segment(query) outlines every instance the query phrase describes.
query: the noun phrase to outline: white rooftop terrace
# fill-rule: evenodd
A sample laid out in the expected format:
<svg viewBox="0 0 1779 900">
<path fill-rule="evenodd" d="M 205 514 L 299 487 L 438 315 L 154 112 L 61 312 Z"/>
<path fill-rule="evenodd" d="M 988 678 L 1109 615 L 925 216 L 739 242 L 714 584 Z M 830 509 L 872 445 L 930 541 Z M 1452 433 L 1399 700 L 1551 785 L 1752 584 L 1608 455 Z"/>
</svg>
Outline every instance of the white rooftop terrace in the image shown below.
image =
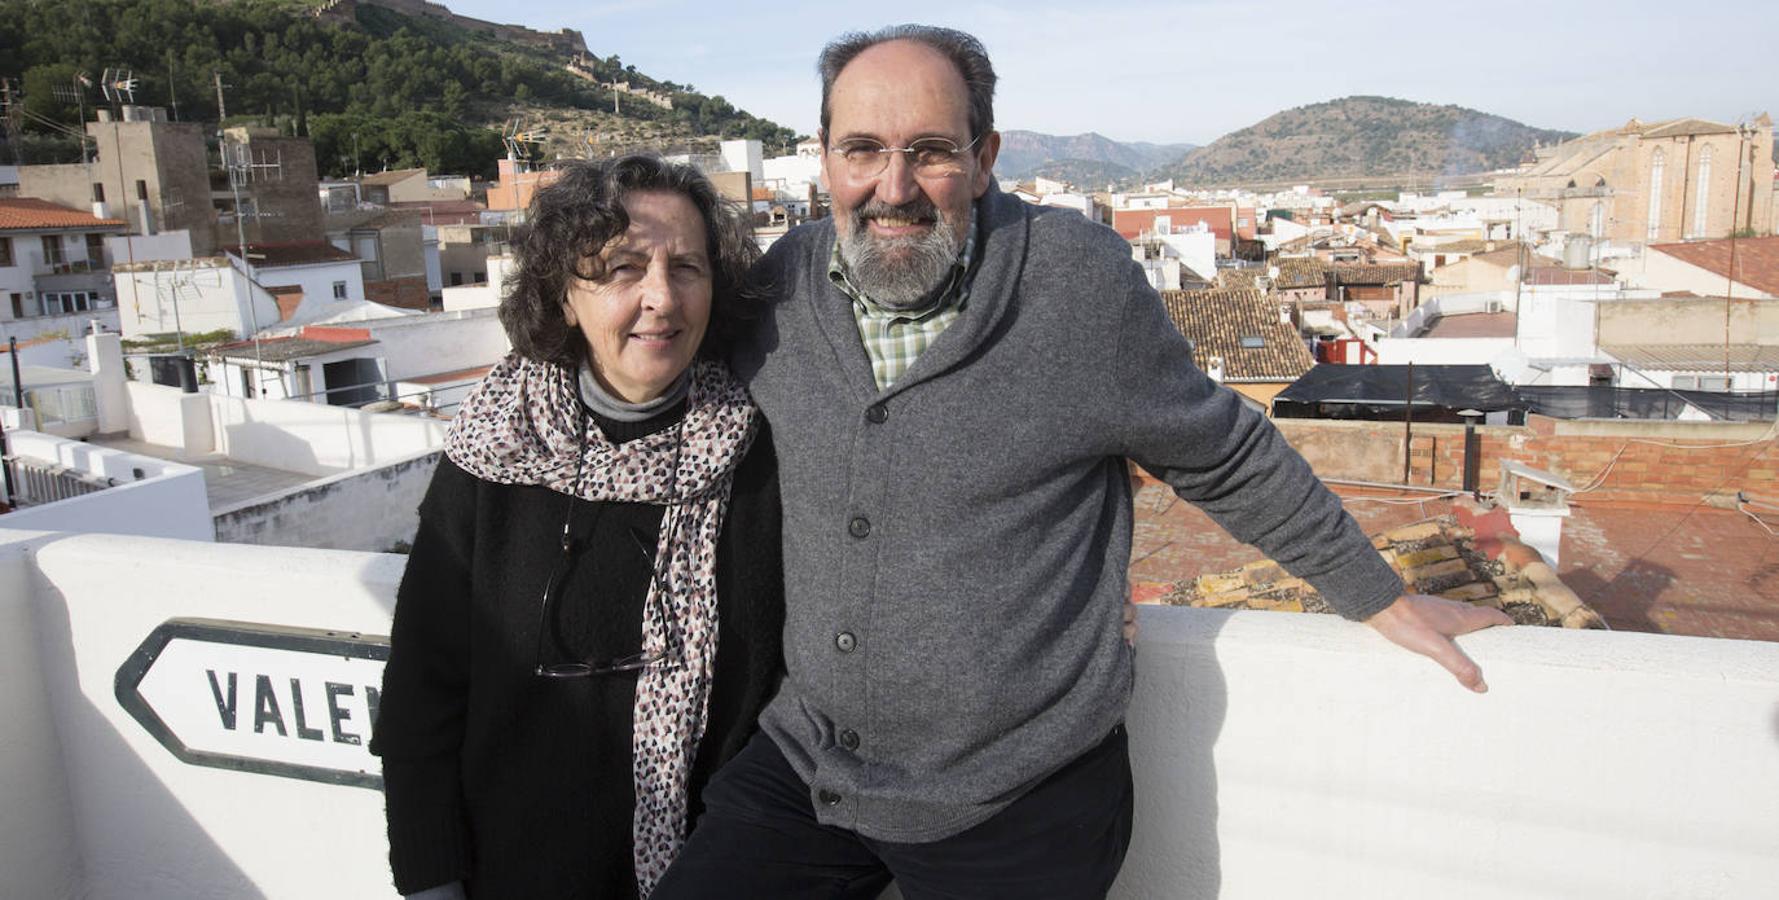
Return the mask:
<svg viewBox="0 0 1779 900">
<path fill-rule="evenodd" d="M 1771 896 L 1779 865 L 1779 644 L 1562 629 L 1497 629 L 1461 639 L 1486 670 L 1491 693 L 1470 696 L 1430 663 L 1391 647 L 1367 629 L 1329 617 L 1162 607 L 1142 609 L 1136 693 L 1129 718 L 1138 795 L 1136 835 L 1115 898 L 1730 898 Z M 149 537 L 0 531 L 0 818 L 0 867 L 7 897 L 60 898 L 390 897 L 380 795 L 374 788 L 183 762 L 128 710 L 133 656 L 168 620 L 207 619 L 347 634 L 385 635 L 404 558 L 385 554 L 202 543 Z M 243 674 L 231 752 L 275 758 L 300 738 L 246 729 L 255 671 L 282 694 L 286 675 L 226 646 L 159 684 L 155 708 L 183 739 L 200 745 L 223 711 L 205 670 Z M 336 697 L 312 687 L 310 727 L 366 733 L 366 709 L 345 703 L 346 719 L 327 721 Z M 361 745 L 322 739 L 343 774 L 374 781 L 375 763 Z"/>
</svg>

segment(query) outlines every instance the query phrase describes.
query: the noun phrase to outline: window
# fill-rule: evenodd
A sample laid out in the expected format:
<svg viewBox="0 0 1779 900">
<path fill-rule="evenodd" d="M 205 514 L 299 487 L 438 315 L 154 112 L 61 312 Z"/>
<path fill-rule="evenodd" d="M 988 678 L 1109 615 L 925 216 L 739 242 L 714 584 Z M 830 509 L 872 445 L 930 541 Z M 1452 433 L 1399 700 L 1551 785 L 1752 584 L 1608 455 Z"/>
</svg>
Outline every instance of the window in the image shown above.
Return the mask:
<svg viewBox="0 0 1779 900">
<path fill-rule="evenodd" d="M 11 305 L 12 317 L 16 319 L 20 319 L 26 316 L 24 309 L 22 294 L 15 292 L 10 295 Z"/>
<path fill-rule="evenodd" d="M 376 261 L 378 257 L 378 242 L 376 234 L 352 234 L 353 253 L 362 261 Z"/>
<path fill-rule="evenodd" d="M 99 295 L 89 291 L 68 291 L 66 292 L 45 292 L 40 294 L 40 307 L 42 315 L 61 315 L 87 311 L 106 304 L 101 304 Z"/>
<path fill-rule="evenodd" d="M 9 237 L 0 236 L 0 267 L 10 267 L 15 265 L 12 247 L 12 239 Z"/>
<path fill-rule="evenodd" d="M 1671 388 L 1675 390 L 1697 390 L 1697 377 L 1689 375 L 1677 375 L 1672 378 Z"/>
<path fill-rule="evenodd" d="M 92 198 L 95 203 L 105 203 L 105 198 L 104 185 L 101 183 L 92 183 Z"/>
<path fill-rule="evenodd" d="M 1662 198 L 1665 163 L 1665 155 L 1662 148 L 1657 147 L 1654 152 L 1651 165 L 1648 210 L 1647 239 L 1653 241 L 1659 238 Z"/>
<path fill-rule="evenodd" d="M 146 204 L 149 198 L 148 189 L 145 180 L 138 179 L 135 183 L 137 200 Z"/>
<path fill-rule="evenodd" d="M 463 274 L 460 272 L 450 272 L 450 282 L 451 286 L 460 286 L 463 282 Z"/>
<path fill-rule="evenodd" d="M 345 281 L 335 281 L 332 285 L 332 289 L 333 297 L 337 300 L 348 299 L 348 283 Z"/>
<path fill-rule="evenodd" d="M 1690 237 L 1704 237 L 1707 231 L 1708 217 L 1708 207 L 1710 192 L 1710 181 L 1714 152 L 1709 144 L 1702 149 L 1698 164 L 1695 206 Z"/>
<path fill-rule="evenodd" d="M 41 235 L 41 243 L 43 254 L 43 261 L 45 265 L 58 266 L 65 264 L 62 241 L 58 235 Z"/>
<path fill-rule="evenodd" d="M 1709 391 L 1726 392 L 1730 390 L 1730 379 L 1726 376 L 1699 376 L 1699 389 L 1703 391 Z"/>
<path fill-rule="evenodd" d="M 479 284 L 485 283 L 487 280 L 487 276 L 485 272 L 476 272 L 473 277 L 474 283 Z"/>
<path fill-rule="evenodd" d="M 1244 349 L 1262 349 L 1265 345 L 1263 337 L 1255 335 L 1244 335 L 1239 338 L 1240 347 Z"/>
<path fill-rule="evenodd" d="M 104 235 L 97 233 L 90 233 L 85 236 L 87 258 L 91 266 L 95 268 L 103 268 L 105 261 Z"/>
</svg>

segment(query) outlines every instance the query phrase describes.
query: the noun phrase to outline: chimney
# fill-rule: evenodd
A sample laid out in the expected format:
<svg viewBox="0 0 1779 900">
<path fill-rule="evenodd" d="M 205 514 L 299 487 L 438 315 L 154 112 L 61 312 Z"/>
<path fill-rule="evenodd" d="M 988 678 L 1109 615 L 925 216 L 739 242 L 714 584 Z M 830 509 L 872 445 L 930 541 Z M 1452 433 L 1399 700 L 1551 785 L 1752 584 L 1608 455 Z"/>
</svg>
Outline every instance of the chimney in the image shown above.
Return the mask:
<svg viewBox="0 0 1779 900">
<path fill-rule="evenodd" d="M 1553 570 L 1558 566 L 1561 534 L 1564 520 L 1572 514 L 1566 498 L 1576 490 L 1562 477 L 1505 459 L 1500 461 L 1501 477 L 1495 501 L 1507 509 L 1514 528 L 1519 532 L 1522 542 L 1536 550 Z"/>
</svg>

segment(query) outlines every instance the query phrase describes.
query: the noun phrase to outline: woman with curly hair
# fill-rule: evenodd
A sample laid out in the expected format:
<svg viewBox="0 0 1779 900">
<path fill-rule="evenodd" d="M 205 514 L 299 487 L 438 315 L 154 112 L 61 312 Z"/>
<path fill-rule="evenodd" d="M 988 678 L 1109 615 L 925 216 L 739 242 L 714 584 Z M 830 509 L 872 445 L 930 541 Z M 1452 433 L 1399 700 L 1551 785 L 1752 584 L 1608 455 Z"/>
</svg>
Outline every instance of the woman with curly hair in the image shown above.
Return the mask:
<svg viewBox="0 0 1779 900">
<path fill-rule="evenodd" d="M 643 156 L 565 165 L 556 181 L 538 192 L 514 245 L 517 271 L 498 313 L 514 348 L 462 405 L 421 510 L 421 523 L 398 595 L 373 749 L 383 760 L 392 870 L 401 893 L 429 897 L 646 897 L 677 852 L 708 776 L 744 744 L 781 671 L 782 596 L 777 468 L 759 414 L 721 360 L 732 323 L 743 310 L 743 276 L 758 253 L 739 218 L 694 169 Z"/>
</svg>

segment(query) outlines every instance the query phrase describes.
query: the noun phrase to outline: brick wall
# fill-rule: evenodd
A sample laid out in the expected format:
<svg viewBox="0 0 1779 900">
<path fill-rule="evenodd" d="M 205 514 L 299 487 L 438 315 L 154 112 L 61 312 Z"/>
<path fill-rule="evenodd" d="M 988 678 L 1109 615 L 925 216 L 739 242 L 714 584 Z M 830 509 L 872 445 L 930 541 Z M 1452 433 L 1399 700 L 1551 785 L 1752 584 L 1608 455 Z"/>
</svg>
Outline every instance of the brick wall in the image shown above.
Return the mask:
<svg viewBox="0 0 1779 900">
<path fill-rule="evenodd" d="M 1490 490 L 1499 482 L 1499 462 L 1505 458 L 1560 475 L 1579 488 L 1592 484 L 1610 464 L 1611 470 L 1589 498 L 1691 504 L 1707 494 L 1732 494 L 1741 489 L 1757 497 L 1779 498 L 1779 457 L 1772 435 L 1689 436 L 1673 423 L 1659 423 L 1640 432 L 1632 423 L 1618 427 L 1619 433 L 1591 434 L 1564 433 L 1563 423 L 1537 416 L 1525 427 L 1490 426 L 1477 428 L 1481 442 L 1480 488 Z M 1401 483 L 1403 474 L 1404 429 L 1400 423 L 1327 421 L 1281 419 L 1274 424 L 1324 478 Z M 1416 423 L 1408 447 L 1410 484 L 1459 488 L 1463 479 L 1464 426 Z M 1700 431 L 1723 430 L 1707 424 Z"/>
<path fill-rule="evenodd" d="M 364 285 L 367 300 L 390 306 L 427 311 L 430 307 L 430 303 L 425 276 L 389 279 L 384 281 L 366 281 Z"/>
</svg>

